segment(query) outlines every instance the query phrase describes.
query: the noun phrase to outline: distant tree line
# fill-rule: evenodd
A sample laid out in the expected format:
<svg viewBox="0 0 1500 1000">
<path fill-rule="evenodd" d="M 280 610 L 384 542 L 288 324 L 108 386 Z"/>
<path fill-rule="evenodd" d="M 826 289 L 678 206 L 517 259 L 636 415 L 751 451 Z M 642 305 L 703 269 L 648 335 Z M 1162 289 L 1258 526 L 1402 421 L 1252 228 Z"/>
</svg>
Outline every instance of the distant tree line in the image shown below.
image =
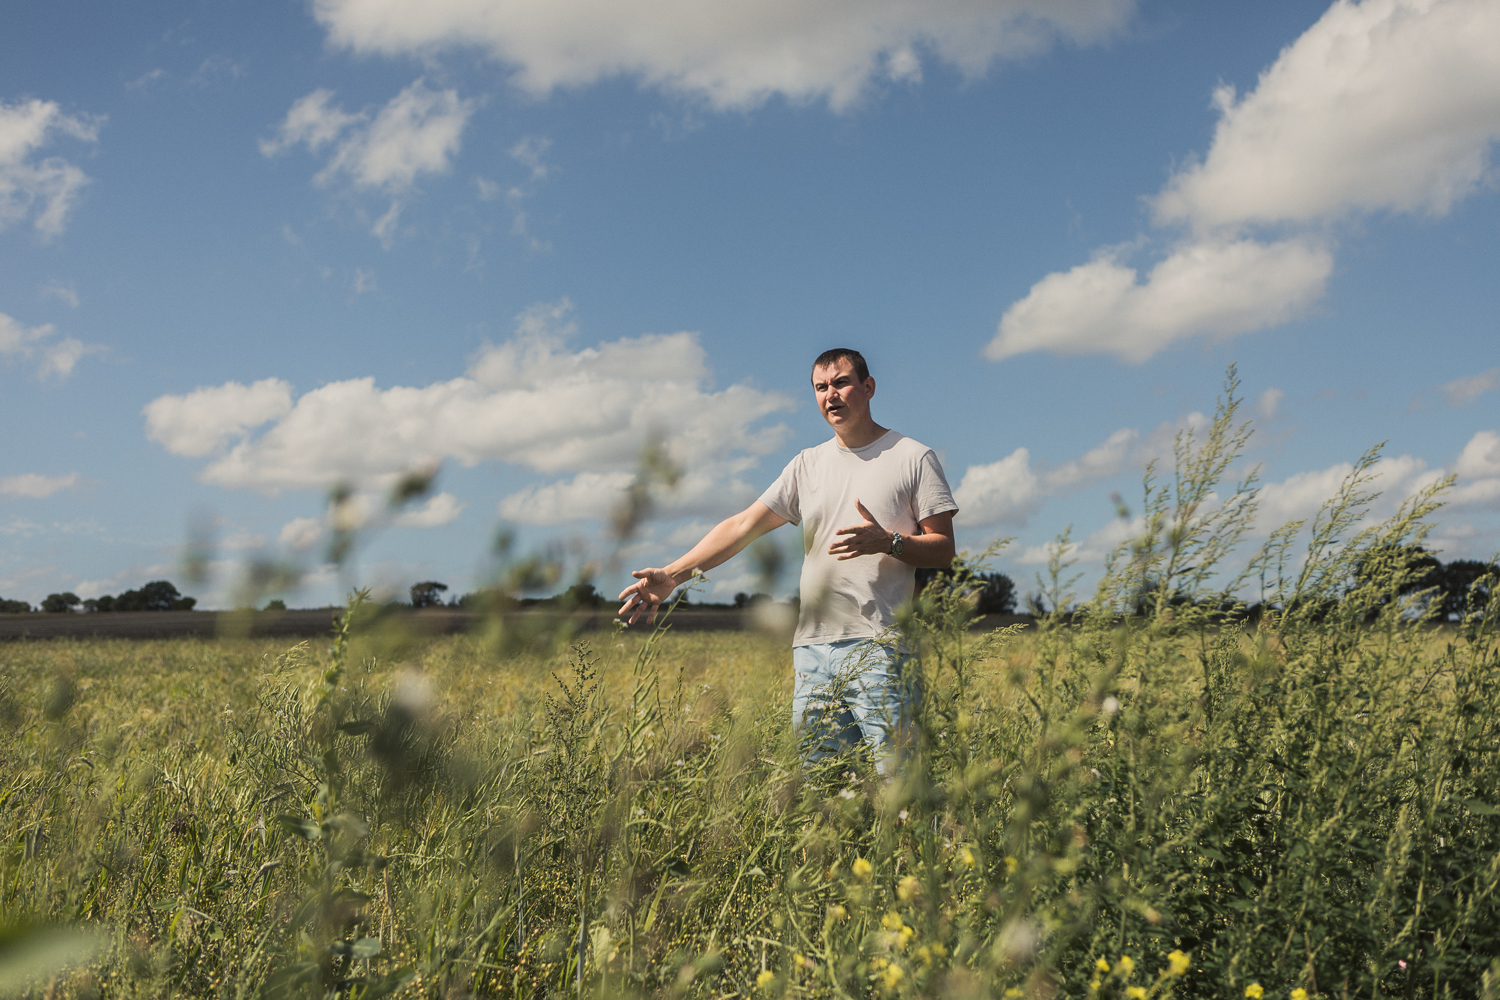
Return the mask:
<svg viewBox="0 0 1500 1000">
<path fill-rule="evenodd" d="M 1422 595 L 1416 606 L 1437 622 L 1460 620 L 1470 608 L 1485 605 L 1500 578 L 1500 564 L 1473 560 L 1455 560 L 1445 564 L 1430 551 L 1419 545 L 1375 546 L 1354 563 L 1346 589 L 1352 593 L 1372 582 L 1387 579 L 1393 570 L 1402 574 L 1396 600 Z M 1245 617 L 1253 623 L 1268 611 L 1286 610 L 1278 605 L 1252 604 L 1244 606 L 1227 594 L 1195 600 L 1184 593 L 1175 593 L 1165 601 L 1168 606 L 1215 604 L 1226 615 Z M 1129 610 L 1138 616 L 1147 614 L 1159 601 L 1160 586 L 1148 581 L 1134 597 Z M 1369 612 L 1372 620 L 1390 598 L 1382 598 Z M 1330 611 L 1339 603 L 1333 598 L 1322 598 Z"/>
<path fill-rule="evenodd" d="M 68 613 L 81 611 L 91 613 L 150 611 L 191 611 L 196 605 L 196 598 L 182 596 L 174 585 L 167 580 L 151 581 L 138 589 L 126 591 L 117 596 L 109 595 L 83 600 L 73 593 L 67 592 L 49 594 L 36 609 L 25 601 L 0 598 L 0 613 L 13 614 L 38 612 L 47 613 Z"/>
</svg>

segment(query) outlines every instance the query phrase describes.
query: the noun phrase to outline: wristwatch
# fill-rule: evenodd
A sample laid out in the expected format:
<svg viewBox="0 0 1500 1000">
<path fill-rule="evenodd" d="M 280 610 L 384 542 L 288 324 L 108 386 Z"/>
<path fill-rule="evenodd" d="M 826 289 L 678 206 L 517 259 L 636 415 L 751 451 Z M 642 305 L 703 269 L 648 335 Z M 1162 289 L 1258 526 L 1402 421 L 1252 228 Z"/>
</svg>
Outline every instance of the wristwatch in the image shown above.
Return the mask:
<svg viewBox="0 0 1500 1000">
<path fill-rule="evenodd" d="M 889 554 L 894 557 L 900 557 L 904 548 L 904 537 L 898 532 L 893 531 L 891 534 L 891 544 Z"/>
</svg>

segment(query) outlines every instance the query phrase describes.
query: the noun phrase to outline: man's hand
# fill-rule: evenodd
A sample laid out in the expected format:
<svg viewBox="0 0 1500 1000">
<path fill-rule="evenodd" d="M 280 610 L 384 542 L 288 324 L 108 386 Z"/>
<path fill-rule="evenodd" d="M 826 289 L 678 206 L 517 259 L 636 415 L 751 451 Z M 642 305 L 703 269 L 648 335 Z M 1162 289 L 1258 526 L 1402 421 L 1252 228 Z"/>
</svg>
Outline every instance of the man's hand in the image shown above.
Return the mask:
<svg viewBox="0 0 1500 1000">
<path fill-rule="evenodd" d="M 657 568 L 648 568 L 632 572 L 638 582 L 624 589 L 619 596 L 623 604 L 617 613 L 622 619 L 629 613 L 627 624 L 633 625 L 649 607 L 648 625 L 653 622 L 661 603 L 667 599 L 676 587 L 675 579 L 664 570 Z"/>
<path fill-rule="evenodd" d="M 838 529 L 835 534 L 842 537 L 829 547 L 829 553 L 834 555 L 841 561 L 865 555 L 876 555 L 889 554 L 892 542 L 891 533 L 882 527 L 862 504 L 856 499 L 856 508 L 865 523 Z"/>
</svg>

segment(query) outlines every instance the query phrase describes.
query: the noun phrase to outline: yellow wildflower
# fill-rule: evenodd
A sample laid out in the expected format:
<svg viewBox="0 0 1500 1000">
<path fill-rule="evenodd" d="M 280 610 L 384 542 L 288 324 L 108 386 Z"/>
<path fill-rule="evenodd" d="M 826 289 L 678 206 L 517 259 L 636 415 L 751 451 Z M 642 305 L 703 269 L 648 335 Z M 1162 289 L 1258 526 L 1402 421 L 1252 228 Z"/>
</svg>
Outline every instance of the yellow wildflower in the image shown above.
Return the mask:
<svg viewBox="0 0 1500 1000">
<path fill-rule="evenodd" d="M 974 854 L 969 848 L 965 847 L 960 851 L 960 857 L 963 864 L 968 868 L 974 868 L 976 864 L 976 860 Z"/>
<path fill-rule="evenodd" d="M 851 864 L 851 870 L 856 877 L 862 880 L 868 880 L 872 874 L 873 868 L 870 862 L 863 858 L 858 858 Z"/>
<path fill-rule="evenodd" d="M 925 945 L 917 949 L 915 956 L 925 964 L 930 964 L 932 960 L 931 952 L 929 947 Z"/>
<path fill-rule="evenodd" d="M 1013 987 L 1006 990 L 1005 995 L 1008 998 L 1017 998 L 1023 996 L 1023 992 L 1019 988 Z"/>
<path fill-rule="evenodd" d="M 1166 956 L 1169 964 L 1167 974 L 1171 976 L 1180 976 L 1185 974 L 1190 966 L 1189 956 L 1180 950 L 1174 950 Z M 1306 1000 L 1306 997 L 1298 998 L 1294 994 L 1292 1000 Z"/>
<path fill-rule="evenodd" d="M 775 974 L 769 970 L 764 970 L 759 973 L 756 980 L 756 984 L 759 989 L 768 993 L 775 980 Z"/>
<path fill-rule="evenodd" d="M 886 987 L 889 989 L 895 989 L 904 977 L 904 971 L 901 966 L 893 963 L 885 967 L 883 975 Z"/>
<path fill-rule="evenodd" d="M 1128 977 L 1132 974 L 1135 966 L 1133 959 L 1127 955 L 1121 955 L 1117 962 L 1117 969 L 1123 976 Z"/>
<path fill-rule="evenodd" d="M 931 945 L 931 949 L 934 954 L 940 957 L 943 957 L 947 955 L 946 947 L 940 942 L 936 942 Z"/>
<path fill-rule="evenodd" d="M 904 927 L 904 923 L 900 915 L 894 911 L 889 911 L 881 917 L 881 926 L 888 930 L 895 931 L 899 931 Z"/>
<path fill-rule="evenodd" d="M 838 919 L 845 919 L 847 916 L 847 910 L 840 904 L 835 903 L 829 906 L 828 913 L 831 917 Z"/>
<path fill-rule="evenodd" d="M 1101 981 L 1097 978 L 1090 980 L 1089 985 L 1090 991 L 1095 991 L 1099 989 L 1101 985 Z"/>
<path fill-rule="evenodd" d="M 1290 1000 L 1308 1000 L 1309 995 L 1306 989 L 1300 987 L 1293 990 L 1290 995 Z"/>
<path fill-rule="evenodd" d="M 908 875 L 899 882 L 897 893 L 899 898 L 904 902 L 911 902 L 921 891 L 921 882 L 913 876 Z"/>
<path fill-rule="evenodd" d="M 898 948 L 905 949 L 914 935 L 914 931 L 909 927 L 903 926 L 899 931 Z"/>
<path fill-rule="evenodd" d="M 1099 973 L 1108 973 L 1111 967 L 1110 966 L 1106 959 L 1101 957 L 1096 960 L 1095 967 Z"/>
<path fill-rule="evenodd" d="M 1147 996 L 1147 990 L 1141 986 L 1131 986 L 1126 988 L 1126 996 L 1132 1000 L 1144 1000 Z"/>
<path fill-rule="evenodd" d="M 793 957 L 793 964 L 798 967 L 802 967 L 810 964 L 804 956 L 800 954 L 795 954 Z"/>
<path fill-rule="evenodd" d="M 1259 1000 L 1263 997 L 1264 991 L 1262 986 L 1258 983 L 1253 983 L 1245 987 L 1244 996 L 1253 1000 Z"/>
<path fill-rule="evenodd" d="M 1008 856 L 1003 860 L 1006 867 L 1007 874 L 1015 874 L 1019 867 L 1019 862 L 1012 856 Z"/>
</svg>

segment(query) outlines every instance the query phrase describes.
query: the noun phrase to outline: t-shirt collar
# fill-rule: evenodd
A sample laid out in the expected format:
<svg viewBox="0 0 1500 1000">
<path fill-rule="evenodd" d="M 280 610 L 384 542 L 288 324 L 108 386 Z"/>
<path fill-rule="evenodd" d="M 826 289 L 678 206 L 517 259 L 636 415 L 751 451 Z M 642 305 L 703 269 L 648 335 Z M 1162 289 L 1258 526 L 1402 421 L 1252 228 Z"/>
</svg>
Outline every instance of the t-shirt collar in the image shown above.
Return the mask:
<svg viewBox="0 0 1500 1000">
<path fill-rule="evenodd" d="M 861 455 L 875 448 L 893 435 L 897 433 L 894 429 L 889 429 L 874 441 L 867 445 L 857 448 L 852 449 L 843 445 L 836 436 L 832 439 L 838 450 L 855 455 Z"/>
</svg>

